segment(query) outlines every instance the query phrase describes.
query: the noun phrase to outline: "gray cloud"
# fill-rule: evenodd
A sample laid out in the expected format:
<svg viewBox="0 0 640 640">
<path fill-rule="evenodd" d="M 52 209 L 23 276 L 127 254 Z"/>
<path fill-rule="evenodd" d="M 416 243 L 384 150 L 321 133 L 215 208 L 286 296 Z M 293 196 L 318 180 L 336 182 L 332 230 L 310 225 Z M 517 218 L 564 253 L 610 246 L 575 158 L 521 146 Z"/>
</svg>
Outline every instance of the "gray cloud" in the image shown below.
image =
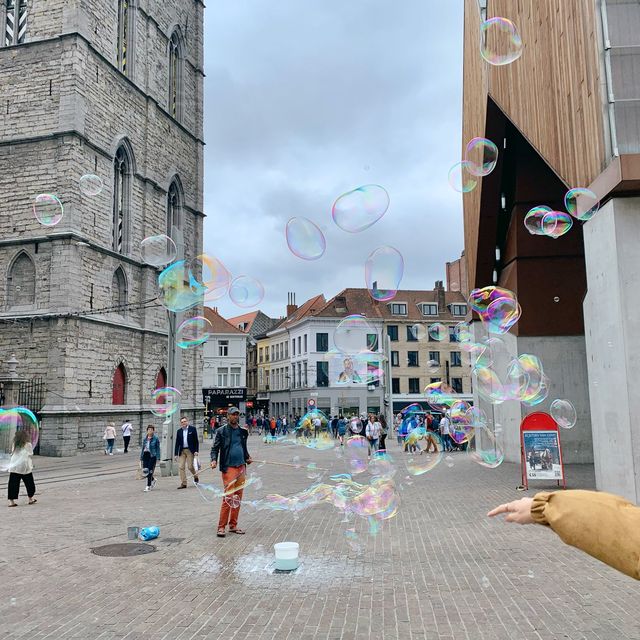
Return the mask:
<svg viewBox="0 0 640 640">
<path fill-rule="evenodd" d="M 219 0 L 206 11 L 206 113 L 205 250 L 219 257 L 234 274 L 246 273 L 261 278 L 267 292 L 261 308 L 274 316 L 284 311 L 287 291 L 296 291 L 298 303 L 320 292 L 329 297 L 347 286 L 364 286 L 364 260 L 373 249 L 385 243 L 398 247 L 405 259 L 404 288 L 432 288 L 434 280 L 442 277 L 445 261 L 455 259 L 462 248 L 461 199 L 447 184 L 448 168 L 459 159 L 461 144 L 462 12 L 461 3 L 430 3 L 423 0 L 405 0 L 395 3 L 378 0 L 278 0 L 277 4 L 259 0 Z M 331 205 L 339 194 L 366 183 L 382 184 L 390 193 L 391 207 L 383 219 L 362 234 L 347 234 L 335 226 L 331 218 Z M 284 233 L 285 223 L 292 216 L 308 216 L 326 232 L 327 251 L 322 260 L 306 263 L 287 250 Z M 232 304 L 220 302 L 221 313 L 229 315 L 243 312 Z"/>
</svg>

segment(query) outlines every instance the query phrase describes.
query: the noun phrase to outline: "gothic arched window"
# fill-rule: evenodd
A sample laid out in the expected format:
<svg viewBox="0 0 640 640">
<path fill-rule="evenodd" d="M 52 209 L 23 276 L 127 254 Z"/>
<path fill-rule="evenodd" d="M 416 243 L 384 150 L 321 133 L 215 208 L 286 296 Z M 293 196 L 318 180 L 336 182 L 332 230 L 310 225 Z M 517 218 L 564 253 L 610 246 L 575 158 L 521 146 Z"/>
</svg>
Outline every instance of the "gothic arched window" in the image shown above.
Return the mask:
<svg viewBox="0 0 640 640">
<path fill-rule="evenodd" d="M 128 236 L 129 212 L 131 196 L 132 170 L 132 156 L 130 151 L 123 143 L 117 150 L 114 160 L 113 214 L 113 250 L 122 254 L 126 253 L 128 246 Z"/>
<path fill-rule="evenodd" d="M 183 70 L 184 46 L 179 31 L 176 29 L 171 36 L 169 43 L 169 85 L 168 108 L 170 115 L 177 120 L 181 122 L 182 116 Z"/>
<path fill-rule="evenodd" d="M 178 178 L 175 178 L 170 185 L 167 196 L 167 235 L 173 239 L 174 239 L 174 230 L 180 230 L 182 227 L 182 204 L 183 200 L 182 189 Z"/>
<path fill-rule="evenodd" d="M 121 362 L 115 370 L 112 379 L 112 405 L 124 405 L 126 400 L 126 390 L 127 374 L 124 366 Z"/>
<path fill-rule="evenodd" d="M 31 305 L 35 303 L 36 270 L 33 261 L 25 252 L 21 252 L 13 262 L 9 270 L 7 280 L 7 299 L 8 307 Z"/>
<path fill-rule="evenodd" d="M 125 315 L 125 306 L 127 303 L 127 288 L 126 277 L 122 268 L 118 267 L 114 273 L 112 281 L 112 306 L 114 307 L 114 311 L 120 315 Z"/>
</svg>

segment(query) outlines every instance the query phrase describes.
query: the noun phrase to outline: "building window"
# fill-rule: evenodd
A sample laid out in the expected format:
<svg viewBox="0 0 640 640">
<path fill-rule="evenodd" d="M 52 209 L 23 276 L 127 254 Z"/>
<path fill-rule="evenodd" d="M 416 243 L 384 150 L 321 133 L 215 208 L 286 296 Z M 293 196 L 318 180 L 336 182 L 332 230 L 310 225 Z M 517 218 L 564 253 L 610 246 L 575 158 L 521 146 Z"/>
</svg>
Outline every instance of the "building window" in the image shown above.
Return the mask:
<svg viewBox="0 0 640 640">
<path fill-rule="evenodd" d="M 7 302 L 9 308 L 18 306 L 35 305 L 35 294 L 36 272 L 35 266 L 32 260 L 25 252 L 21 252 L 13 262 L 10 268 L 7 280 Z"/>
<path fill-rule="evenodd" d="M 5 11 L 5 46 L 10 46 L 23 43 L 25 42 L 27 23 L 27 0 L 6 0 Z"/>
<path fill-rule="evenodd" d="M 288 340 L 284 343 L 284 352 L 285 350 L 284 357 L 286 359 L 288 359 L 289 355 Z"/>
<path fill-rule="evenodd" d="M 171 183 L 167 195 L 167 236 L 175 240 L 176 238 L 176 232 L 182 228 L 182 208 L 183 198 L 181 184 L 177 176 Z"/>
<path fill-rule="evenodd" d="M 398 341 L 398 326 L 396 325 L 388 325 L 387 328 L 387 334 L 391 341 Z"/>
<path fill-rule="evenodd" d="M 419 352 L 417 351 L 409 351 L 407 352 L 408 358 L 408 366 L 411 367 L 415 367 L 419 366 Z"/>
<path fill-rule="evenodd" d="M 296 374 L 295 367 L 296 366 L 292 365 L 291 370 L 291 380 L 292 388 L 296 388 Z"/>
<path fill-rule="evenodd" d="M 416 394 L 420 393 L 420 379 L 418 378 L 410 378 L 408 379 L 409 387 L 409 393 L 412 394 Z"/>
<path fill-rule="evenodd" d="M 166 370 L 162 366 L 157 374 L 155 382 L 155 388 L 158 389 L 163 388 L 167 386 L 167 377 Z M 162 396 L 157 399 L 156 403 L 161 405 L 164 401 L 164 398 Z"/>
<path fill-rule="evenodd" d="M 391 366 L 394 367 L 398 367 L 399 365 L 399 352 L 397 351 L 391 351 Z"/>
<path fill-rule="evenodd" d="M 228 367 L 218 368 L 217 375 L 217 383 L 218 381 L 217 387 L 227 387 L 228 383 Z"/>
<path fill-rule="evenodd" d="M 126 76 L 130 76 L 132 57 L 132 47 L 134 31 L 133 24 L 133 9 L 131 0 L 118 0 L 118 22 L 117 45 L 117 65 L 119 70 Z"/>
<path fill-rule="evenodd" d="M 115 370 L 112 379 L 112 405 L 124 405 L 126 400 L 126 371 L 124 365 L 121 363 Z"/>
<path fill-rule="evenodd" d="M 298 384 L 301 388 L 303 386 L 302 369 L 302 363 L 299 362 L 298 365 Z"/>
<path fill-rule="evenodd" d="M 291 341 L 291 344 L 292 356 L 294 356 L 296 355 L 295 344 L 295 339 L 294 337 Z"/>
<path fill-rule="evenodd" d="M 114 273 L 112 280 L 112 301 L 113 311 L 123 316 L 125 315 L 127 300 L 127 287 L 125 274 L 122 268 L 118 267 Z"/>
<path fill-rule="evenodd" d="M 375 388 L 380 386 L 380 362 L 367 362 L 367 377 L 366 381 L 367 385 L 373 385 Z"/>
<path fill-rule="evenodd" d="M 298 336 L 298 355 L 300 355 L 302 354 L 301 345 L 301 338 L 302 337 Z"/>
<path fill-rule="evenodd" d="M 316 352 L 328 352 L 328 333 L 316 333 Z"/>
<path fill-rule="evenodd" d="M 259 349 L 259 363 L 262 363 L 263 361 L 263 349 L 261 346 Z"/>
<path fill-rule="evenodd" d="M 451 366 L 459 367 L 462 366 L 462 361 L 461 352 L 453 351 L 450 354 L 450 362 Z"/>
<path fill-rule="evenodd" d="M 454 343 L 460 342 L 459 341 L 459 337 L 457 329 L 455 326 L 450 326 L 448 327 L 449 331 L 449 342 Z"/>
<path fill-rule="evenodd" d="M 407 305 L 404 303 L 393 303 L 389 305 L 392 315 L 398 315 L 407 316 Z"/>
<path fill-rule="evenodd" d="M 241 384 L 241 367 L 231 367 L 230 370 L 229 383 L 231 387 L 239 387 Z"/>
<path fill-rule="evenodd" d="M 454 304 L 452 305 L 451 306 L 451 311 L 452 315 L 457 316 L 466 316 L 467 312 L 467 305 L 463 304 Z"/>
<path fill-rule="evenodd" d="M 462 378 L 451 378 L 451 385 L 453 389 L 456 393 L 461 394 L 463 393 L 463 389 Z"/>
<path fill-rule="evenodd" d="M 431 378 L 430 379 L 430 384 L 438 383 L 441 382 L 441 378 L 439 377 L 433 377 Z"/>
<path fill-rule="evenodd" d="M 429 360 L 430 364 L 434 364 L 440 365 L 440 352 L 438 351 L 429 351 Z"/>
<path fill-rule="evenodd" d="M 305 334 L 304 337 L 304 353 L 306 354 L 308 350 L 308 345 L 307 334 Z"/>
<path fill-rule="evenodd" d="M 307 387 L 308 385 L 308 365 L 307 361 L 305 361 L 303 367 L 304 365 L 304 386 Z"/>
<path fill-rule="evenodd" d="M 377 332 L 372 334 L 367 334 L 366 341 L 367 339 L 367 349 L 372 352 L 377 352 L 379 347 L 378 346 L 378 336 Z"/>
<path fill-rule="evenodd" d="M 406 333 L 407 335 L 406 340 L 410 342 L 414 341 L 418 341 L 418 332 L 413 330 L 413 326 L 407 325 L 406 328 Z"/>
<path fill-rule="evenodd" d="M 128 224 L 130 204 L 132 165 L 132 157 L 125 145 L 121 145 L 117 151 L 114 160 L 113 216 L 113 240 L 112 247 L 115 252 L 123 254 L 127 252 L 128 236 Z"/>
<path fill-rule="evenodd" d="M 229 341 L 227 340 L 219 340 L 218 343 L 218 348 L 219 356 L 221 357 L 225 357 L 229 355 Z"/>
<path fill-rule="evenodd" d="M 271 345 L 271 360 L 274 361 L 276 360 L 275 353 L 275 345 Z"/>
<path fill-rule="evenodd" d="M 316 377 L 316 387 L 329 387 L 328 362 L 319 361 L 317 362 Z"/>
<path fill-rule="evenodd" d="M 182 118 L 183 69 L 184 48 L 181 36 L 177 29 L 172 34 L 169 43 L 169 112 L 172 117 L 180 122 Z"/>
<path fill-rule="evenodd" d="M 421 311 L 424 316 L 438 316 L 438 305 L 433 303 L 424 303 L 421 305 Z"/>
<path fill-rule="evenodd" d="M 395 394 L 399 394 L 400 392 L 400 379 L 398 378 L 392 378 L 392 393 Z"/>
<path fill-rule="evenodd" d="M 259 383 L 261 389 L 263 387 L 264 377 L 264 371 L 263 369 L 259 369 L 258 376 L 259 374 Z"/>
</svg>

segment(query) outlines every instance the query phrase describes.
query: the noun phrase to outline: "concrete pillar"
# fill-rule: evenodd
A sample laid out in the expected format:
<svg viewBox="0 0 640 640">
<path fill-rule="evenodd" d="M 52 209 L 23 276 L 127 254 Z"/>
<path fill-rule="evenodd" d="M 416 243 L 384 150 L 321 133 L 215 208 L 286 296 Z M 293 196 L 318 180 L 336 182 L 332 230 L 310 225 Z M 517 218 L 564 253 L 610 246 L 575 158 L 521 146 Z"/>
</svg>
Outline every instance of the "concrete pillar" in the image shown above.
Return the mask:
<svg viewBox="0 0 640 640">
<path fill-rule="evenodd" d="M 598 489 L 613 492 L 636 502 L 640 502 L 640 394 L 637 386 L 640 381 L 640 235 L 640 198 L 620 198 L 609 201 L 584 227 L 585 255 L 587 272 L 588 292 L 584 302 L 584 312 L 596 480 Z"/>
</svg>

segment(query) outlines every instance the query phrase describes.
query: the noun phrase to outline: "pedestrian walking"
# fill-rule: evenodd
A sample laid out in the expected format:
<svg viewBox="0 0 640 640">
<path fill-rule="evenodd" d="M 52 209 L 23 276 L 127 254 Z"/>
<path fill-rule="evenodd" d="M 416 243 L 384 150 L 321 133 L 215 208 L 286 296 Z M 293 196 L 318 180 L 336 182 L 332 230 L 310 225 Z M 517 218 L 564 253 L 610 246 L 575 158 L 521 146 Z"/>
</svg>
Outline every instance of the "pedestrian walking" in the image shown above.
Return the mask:
<svg viewBox="0 0 640 640">
<path fill-rule="evenodd" d="M 128 449 L 131 437 L 132 429 L 132 425 L 127 417 L 121 427 L 122 434 L 124 443 L 124 453 L 128 453 Z"/>
<path fill-rule="evenodd" d="M 183 416 L 180 421 L 181 428 L 178 430 L 175 445 L 174 454 L 179 463 L 180 484 L 178 489 L 187 489 L 187 484 L 185 466 L 193 474 L 195 483 L 200 482 L 194 464 L 194 459 L 197 458 L 199 450 L 199 443 L 197 429 L 188 423 L 188 419 Z M 221 430 L 218 427 L 217 431 Z"/>
<path fill-rule="evenodd" d="M 370 457 L 372 452 L 375 453 L 378 448 L 378 444 L 382 429 L 381 423 L 377 420 L 376 416 L 370 415 L 365 430 L 365 435 L 369 445 L 368 456 Z"/>
<path fill-rule="evenodd" d="M 322 421 L 319 416 L 315 416 L 312 421 L 314 429 L 314 438 L 318 438 L 322 425 Z"/>
<path fill-rule="evenodd" d="M 342 447 L 344 444 L 344 438 L 346 434 L 347 428 L 347 423 L 346 419 L 341 415 L 338 421 L 338 438 Z"/>
<path fill-rule="evenodd" d="M 331 427 L 333 438 L 336 439 L 338 438 L 338 424 L 339 420 L 337 415 L 334 415 L 331 421 Z"/>
<path fill-rule="evenodd" d="M 450 423 L 449 418 L 445 415 L 441 420 L 439 424 L 440 433 L 445 451 L 453 451 L 453 446 L 452 439 L 450 433 Z"/>
<path fill-rule="evenodd" d="M 378 415 L 378 421 L 381 426 L 381 431 L 379 445 L 379 451 L 386 451 L 386 441 L 388 433 L 388 428 L 386 420 L 383 414 Z"/>
<path fill-rule="evenodd" d="M 269 424 L 269 425 L 271 440 L 274 440 L 276 436 L 276 432 L 277 424 L 275 417 L 271 417 Z"/>
<path fill-rule="evenodd" d="M 113 449 L 115 442 L 116 434 L 115 423 L 109 422 L 106 427 L 103 435 L 103 439 L 106 443 L 105 448 L 105 455 L 113 455 Z"/>
<path fill-rule="evenodd" d="M 12 454 L 10 460 L 8 469 L 10 473 L 8 484 L 8 493 L 9 507 L 18 507 L 17 501 L 19 496 L 20 482 L 24 483 L 27 493 L 30 505 L 35 504 L 37 501 L 34 497 L 36 490 L 33 475 L 33 450 L 31 442 L 29 440 L 29 434 L 25 431 L 20 430 L 15 433 L 13 441 Z"/>
<path fill-rule="evenodd" d="M 246 532 L 238 527 L 238 521 L 244 485 L 246 480 L 246 465 L 251 464 L 252 460 L 247 448 L 248 431 L 239 427 L 239 410 L 233 407 L 228 410 L 229 423 L 217 431 L 211 451 L 211 468 L 215 469 L 219 464 L 223 482 L 224 492 L 220 512 L 217 533 L 217 537 L 225 537 L 228 525 L 229 532 L 242 535 Z"/>
<path fill-rule="evenodd" d="M 154 472 L 157 461 L 160 456 L 160 444 L 159 439 L 155 433 L 155 427 L 148 424 L 146 436 L 143 442 L 140 455 L 140 459 L 143 470 L 147 470 L 147 485 L 143 491 L 148 492 L 156 486 L 156 481 L 154 477 Z"/>
</svg>

